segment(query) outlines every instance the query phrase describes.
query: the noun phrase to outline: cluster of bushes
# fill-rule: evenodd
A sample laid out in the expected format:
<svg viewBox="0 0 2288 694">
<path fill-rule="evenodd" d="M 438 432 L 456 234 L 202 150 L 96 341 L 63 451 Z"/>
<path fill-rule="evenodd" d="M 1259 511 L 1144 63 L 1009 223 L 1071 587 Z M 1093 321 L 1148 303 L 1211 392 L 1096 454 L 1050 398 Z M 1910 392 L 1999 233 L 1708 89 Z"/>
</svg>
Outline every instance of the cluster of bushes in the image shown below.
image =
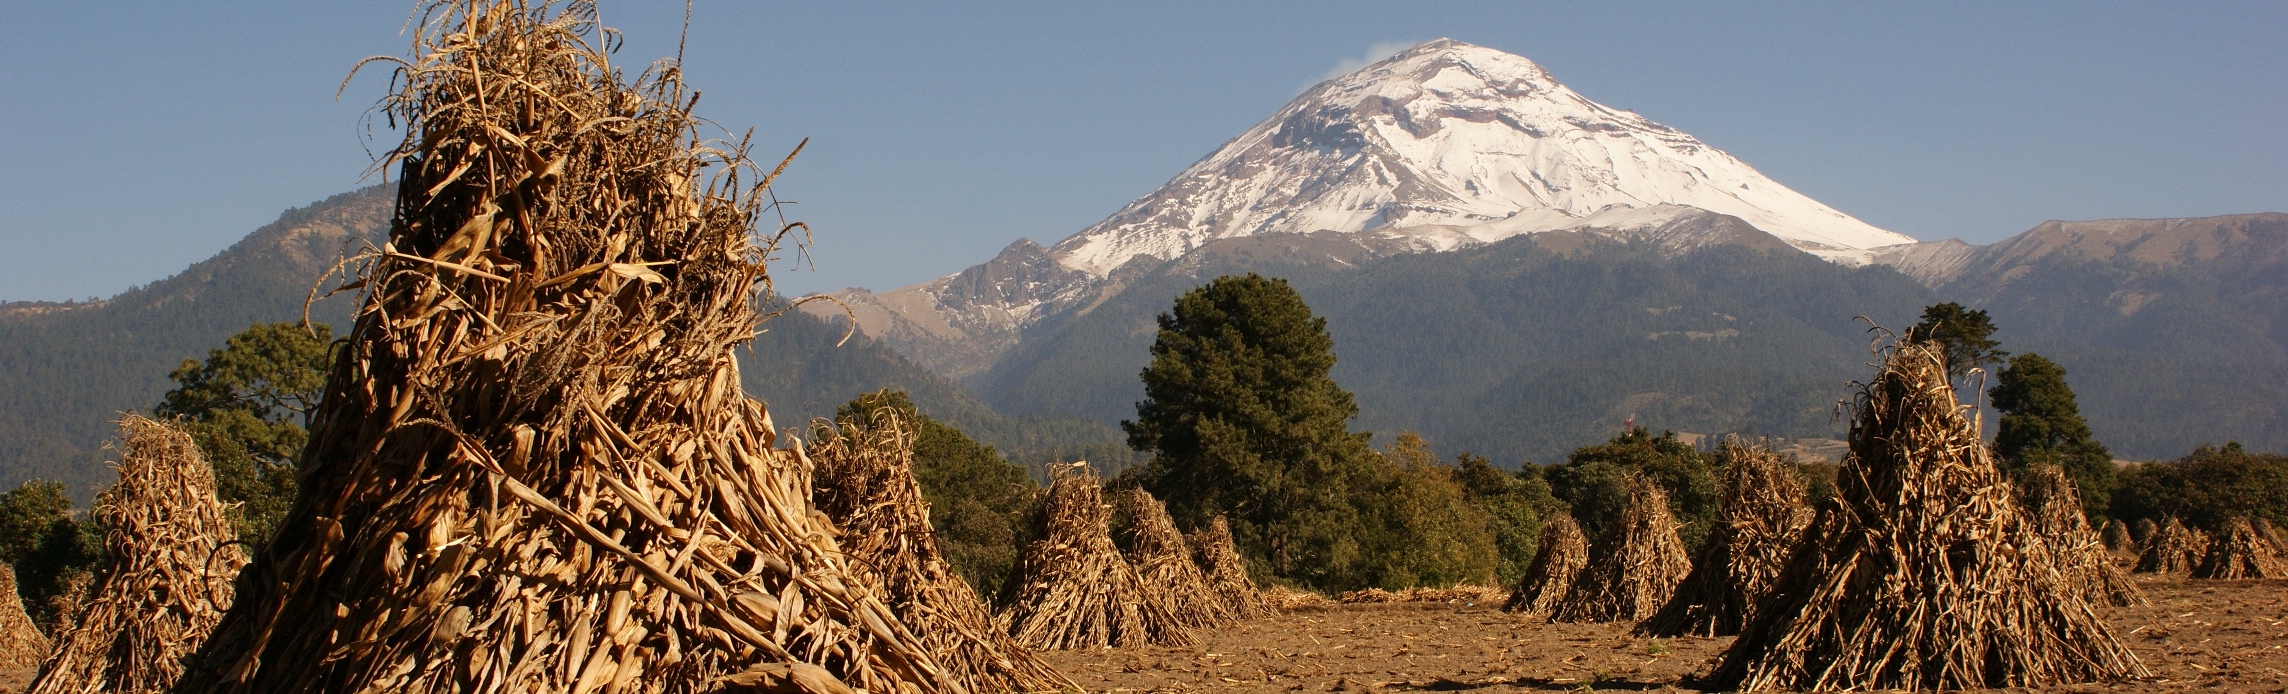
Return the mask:
<svg viewBox="0 0 2288 694">
<path fill-rule="evenodd" d="M 2203 446 L 2174 461 L 2156 461 L 2128 465 L 2117 472 L 2109 506 L 2113 517 L 2128 520 L 2176 517 L 2193 526 L 2217 531 L 2233 517 L 2263 518 L 2280 527 L 2288 527 L 2288 455 L 2252 453 L 2235 441 L 2221 446 Z"/>
</svg>

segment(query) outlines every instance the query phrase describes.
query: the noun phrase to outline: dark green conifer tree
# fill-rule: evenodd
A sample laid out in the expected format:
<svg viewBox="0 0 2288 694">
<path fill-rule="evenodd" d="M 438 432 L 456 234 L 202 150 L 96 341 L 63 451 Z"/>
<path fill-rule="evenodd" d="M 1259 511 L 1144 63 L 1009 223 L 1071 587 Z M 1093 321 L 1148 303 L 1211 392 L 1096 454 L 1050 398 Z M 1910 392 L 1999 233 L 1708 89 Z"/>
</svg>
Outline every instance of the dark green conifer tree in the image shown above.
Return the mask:
<svg viewBox="0 0 2288 694">
<path fill-rule="evenodd" d="M 1336 359 L 1326 325 L 1285 281 L 1250 275 L 1226 276 L 1178 297 L 1172 310 L 1161 315 L 1150 363 L 1142 372 L 1147 399 L 1137 405 L 1137 419 L 1123 423 L 1131 446 L 1154 455 L 1138 478 L 1151 493 L 1165 501 L 1178 524 L 1195 528 L 1217 514 L 1228 514 L 1238 546 L 1272 574 L 1314 586 L 1337 587 L 1357 583 L 1359 508 L 1354 492 L 1377 483 L 1375 455 L 1367 446 L 1370 434 L 1349 432 L 1347 423 L 1359 412 L 1354 400 L 1329 376 Z"/>
<path fill-rule="evenodd" d="M 2059 465 L 2076 481 L 2085 512 L 2093 522 L 2102 523 L 2109 507 L 2109 498 L 2116 479 L 2110 451 L 2096 439 L 2079 412 L 2074 393 L 2066 382 L 2063 367 L 2035 353 L 2013 356 L 1999 373 L 1991 394 L 1994 407 L 2001 413 L 1993 450 L 2005 470 L 2021 471 L 2036 465 Z"/>
<path fill-rule="evenodd" d="M 1926 307 L 1920 322 L 1908 330 L 1907 339 L 1918 341 L 1935 341 L 1942 345 L 1947 361 L 1950 378 L 1959 381 L 1972 369 L 1999 362 L 2010 354 L 1997 348 L 2000 343 L 1990 338 L 1996 328 L 1985 310 L 1968 310 L 1958 303 L 1947 302 Z"/>
</svg>

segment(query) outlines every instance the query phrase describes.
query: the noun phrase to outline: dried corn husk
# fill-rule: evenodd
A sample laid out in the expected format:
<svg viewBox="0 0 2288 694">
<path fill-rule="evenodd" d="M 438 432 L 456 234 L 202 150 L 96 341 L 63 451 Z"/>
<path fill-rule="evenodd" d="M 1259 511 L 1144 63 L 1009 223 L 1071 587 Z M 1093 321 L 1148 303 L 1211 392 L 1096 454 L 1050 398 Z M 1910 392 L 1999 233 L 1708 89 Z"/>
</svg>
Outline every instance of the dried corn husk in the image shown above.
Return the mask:
<svg viewBox="0 0 2288 694">
<path fill-rule="evenodd" d="M 1104 503 L 1101 484 L 1084 462 L 1054 468 L 1050 494 L 1042 510 L 1039 537 L 1024 550 L 1010 579 L 1000 617 L 1021 644 L 1040 651 L 1149 645 L 1184 646 L 1192 641 L 1169 605 L 1153 599 L 1135 570 L 1124 560 L 1108 533 L 1109 508 Z"/>
<path fill-rule="evenodd" d="M 122 419 L 117 483 L 99 496 L 94 513 L 104 532 L 104 555 L 76 614 L 65 622 L 56 647 L 26 691 L 43 694 L 167 692 L 183 675 L 182 657 L 199 649 L 232 601 L 234 579 L 247 560 L 236 541 L 236 532 L 217 496 L 214 472 L 191 437 L 176 426 L 129 414 Z"/>
<path fill-rule="evenodd" d="M 2042 535 L 2050 544 L 2069 585 L 2081 588 L 2090 604 L 2127 606 L 2148 604 L 2143 594 L 2107 552 L 2099 535 L 2090 526 L 2083 514 L 2076 484 L 2062 469 L 2055 466 L 2042 466 L 2029 471 L 2022 494 L 2024 507 Z"/>
<path fill-rule="evenodd" d="M 2246 517 L 2233 517 L 2210 546 L 2199 566 L 2193 573 L 2193 578 L 2212 579 L 2252 579 L 2288 577 L 2288 558 L 2283 558 L 2278 551 L 2278 538 L 2272 536 L 2268 526 L 2261 531 Z"/>
<path fill-rule="evenodd" d="M 2186 574 L 2195 571 L 2206 556 L 2211 543 L 2206 533 L 2186 527 L 2180 520 L 2172 517 L 2150 536 L 2134 569 L 2137 573 Z"/>
<path fill-rule="evenodd" d="M 603 50 L 619 39 L 602 31 L 590 2 L 432 2 L 416 20 L 414 47 L 379 110 L 407 134 L 384 160 L 400 177 L 390 240 L 346 271 L 365 298 L 336 357 L 305 448 L 301 494 L 277 535 L 241 576 L 238 599 L 191 666 L 179 691 L 491 692 L 964 691 L 919 638 L 848 569 L 831 523 L 810 504 L 810 465 L 797 450 L 783 449 L 765 406 L 741 393 L 736 351 L 755 335 L 774 247 L 800 224 L 754 229 L 772 210 L 771 171 L 754 166 L 747 141 L 705 141 L 680 66 L 663 61 L 628 83 Z"/>
<path fill-rule="evenodd" d="M 1956 402 L 1940 348 L 1922 342 L 1888 347 L 1874 380 L 1861 388 L 1852 407 L 1849 455 L 1839 473 L 1837 496 L 1821 505 L 1818 517 L 1792 555 L 1777 584 L 1703 686 L 1746 691 L 1856 689 L 1951 689 L 2046 686 L 2147 676 L 2147 672 L 2064 572 L 2033 520 L 2026 517 L 1971 420 Z"/>
<path fill-rule="evenodd" d="M 1236 619 L 1220 595 L 1210 588 L 1204 573 L 1193 560 L 1191 551 L 1162 503 L 1140 488 L 1128 488 L 1115 494 L 1114 513 L 1127 521 L 1124 525 L 1128 541 L 1125 557 L 1143 581 L 1149 600 L 1167 605 L 1182 626 L 1189 628 L 1208 628 L 1232 623 Z"/>
<path fill-rule="evenodd" d="M 807 450 L 816 467 L 814 498 L 820 509 L 840 524 L 851 569 L 895 611 L 947 671 L 974 692 L 1076 690 L 1080 687 L 998 629 L 990 610 L 944 560 L 930 523 L 930 508 L 913 473 L 914 431 L 892 408 L 880 408 L 866 421 L 844 421 L 838 429 L 822 421 L 813 427 L 818 442 Z"/>
<path fill-rule="evenodd" d="M 1578 623 L 1635 622 L 1649 617 L 1667 603 L 1693 567 L 1677 532 L 1678 525 L 1669 510 L 1666 491 L 1652 478 L 1636 474 L 1629 481 L 1629 502 L 1611 530 L 1599 541 L 1566 597 L 1552 613 L 1553 621 Z"/>
<path fill-rule="evenodd" d="M 1736 635 L 1777 579 L 1796 540 L 1811 520 L 1803 484 L 1788 464 L 1766 446 L 1747 444 L 1729 437 L 1721 445 L 1728 463 L 1722 485 L 1722 503 L 1711 533 L 1691 571 L 1668 603 L 1634 630 L 1639 635 L 1658 637 Z"/>
<path fill-rule="evenodd" d="M 1219 515 L 1212 519 L 1207 528 L 1197 529 L 1186 537 L 1210 586 L 1231 614 L 1238 619 L 1254 619 L 1272 615 L 1275 611 L 1272 601 L 1255 586 L 1249 575 L 1244 558 L 1238 552 L 1226 517 Z"/>
<path fill-rule="evenodd" d="M 1588 549 L 1584 534 L 1571 516 L 1560 513 L 1545 518 L 1537 551 L 1520 581 L 1507 600 L 1504 610 L 1533 618 L 1546 618 L 1554 614 L 1557 606 L 1566 601 L 1575 580 L 1588 561 Z"/>
<path fill-rule="evenodd" d="M 0 670 L 22 670 L 36 667 L 49 656 L 52 644 L 49 638 L 39 630 L 25 609 L 19 593 L 13 567 L 0 563 L 0 616 Z"/>
</svg>

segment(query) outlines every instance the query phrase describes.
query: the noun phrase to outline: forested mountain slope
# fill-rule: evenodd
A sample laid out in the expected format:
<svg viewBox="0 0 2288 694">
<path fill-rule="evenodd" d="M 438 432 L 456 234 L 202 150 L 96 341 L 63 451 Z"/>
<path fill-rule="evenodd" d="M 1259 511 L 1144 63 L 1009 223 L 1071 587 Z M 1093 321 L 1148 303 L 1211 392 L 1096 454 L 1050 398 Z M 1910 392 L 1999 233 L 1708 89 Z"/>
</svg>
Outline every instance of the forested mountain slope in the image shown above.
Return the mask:
<svg viewBox="0 0 2288 694">
<path fill-rule="evenodd" d="M 81 501 L 110 479 L 105 447 L 120 411 L 148 410 L 172 384 L 167 375 L 186 358 L 199 358 L 254 322 L 297 321 L 312 287 L 338 260 L 386 237 L 393 190 L 373 186 L 290 211 L 224 251 L 179 273 L 96 303 L 0 303 L 0 487 L 11 488 L 25 479 L 40 478 L 69 482 Z M 770 403 L 779 425 L 799 430 L 811 416 L 826 416 L 859 393 L 881 388 L 907 389 L 921 409 L 1034 466 L 1052 457 L 1086 457 L 1112 468 L 1133 459 L 1109 425 L 1054 417 L 1003 417 L 953 382 L 916 365 L 863 335 L 837 346 L 844 333 L 816 317 L 790 311 L 771 321 L 742 359 L 743 380 L 750 393 Z M 314 305 L 310 318 L 343 329 L 358 297 L 350 291 Z"/>
<path fill-rule="evenodd" d="M 1865 316 L 1884 326 L 1904 327 L 1935 294 L 1891 268 L 1846 266 L 1821 260 L 1738 224 L 1729 243 L 1682 247 L 1647 238 L 1553 231 L 1445 253 L 1378 255 L 1335 234 L 1269 235 L 1220 241 L 1128 281 L 1120 293 L 1086 313 L 1040 325 L 975 384 L 1002 411 L 1070 413 L 1109 422 L 1131 417 L 1155 321 L 1174 296 L 1220 274 L 1254 272 L 1285 277 L 1324 318 L 1336 342 L 1336 379 L 1358 396 L 1361 428 L 1392 435 L 1402 428 L 1421 432 L 1443 450 L 1476 452 L 1506 464 L 1557 461 L 1572 448 L 1610 436 L 1633 413 L 1640 423 L 1686 431 L 1834 438 L 1842 430 L 1829 413 L 1868 359 Z"/>
</svg>

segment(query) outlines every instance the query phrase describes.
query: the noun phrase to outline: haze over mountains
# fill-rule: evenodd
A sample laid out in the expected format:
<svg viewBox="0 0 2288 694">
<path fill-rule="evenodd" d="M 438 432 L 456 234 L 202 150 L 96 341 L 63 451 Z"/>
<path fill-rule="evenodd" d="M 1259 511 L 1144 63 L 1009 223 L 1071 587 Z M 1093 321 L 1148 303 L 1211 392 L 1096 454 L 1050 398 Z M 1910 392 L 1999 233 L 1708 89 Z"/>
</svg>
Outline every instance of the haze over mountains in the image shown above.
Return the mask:
<svg viewBox="0 0 2288 694">
<path fill-rule="evenodd" d="M 2197 444 L 2236 439 L 2258 450 L 2288 450 L 2288 215 L 2269 213 L 2192 219 L 2052 222 L 1991 246 L 1916 240 L 1874 227 L 1799 194 L 1685 133 L 1585 99 L 1523 57 L 1440 39 L 1321 85 L 1105 220 L 1047 247 L 1018 239 L 994 258 L 954 275 L 887 292 L 842 292 L 862 336 L 839 349 L 841 309 L 817 302 L 768 324 L 742 369 L 750 391 L 770 403 L 782 426 L 825 413 L 865 389 L 904 387 L 924 409 L 1031 463 L 1059 456 L 1130 462 L 1113 425 L 1132 415 L 1155 318 L 1177 295 L 1221 274 L 1252 272 L 1287 278 L 1329 322 L 1339 359 L 1335 377 L 1359 396 L 1361 428 L 1386 434 L 1415 429 L 1448 454 L 1469 449 L 1502 463 L 1545 462 L 1612 434 L 1629 415 L 1658 430 L 1834 438 L 1833 404 L 1867 371 L 1867 322 L 1903 328 L 1924 305 L 1950 299 L 1993 311 L 2006 350 L 2039 352 L 2063 364 L 2097 435 L 2124 458 L 2175 457 Z M 382 238 L 390 192 L 370 188 L 301 208 L 181 274 L 94 304 L 0 304 L 0 485 L 36 476 L 85 484 L 101 477 L 102 444 L 117 411 L 149 407 L 168 386 L 167 372 L 255 321 L 295 320 L 310 287 L 341 252 Z M 314 317 L 343 326 L 348 300 L 320 303 Z"/>
</svg>

